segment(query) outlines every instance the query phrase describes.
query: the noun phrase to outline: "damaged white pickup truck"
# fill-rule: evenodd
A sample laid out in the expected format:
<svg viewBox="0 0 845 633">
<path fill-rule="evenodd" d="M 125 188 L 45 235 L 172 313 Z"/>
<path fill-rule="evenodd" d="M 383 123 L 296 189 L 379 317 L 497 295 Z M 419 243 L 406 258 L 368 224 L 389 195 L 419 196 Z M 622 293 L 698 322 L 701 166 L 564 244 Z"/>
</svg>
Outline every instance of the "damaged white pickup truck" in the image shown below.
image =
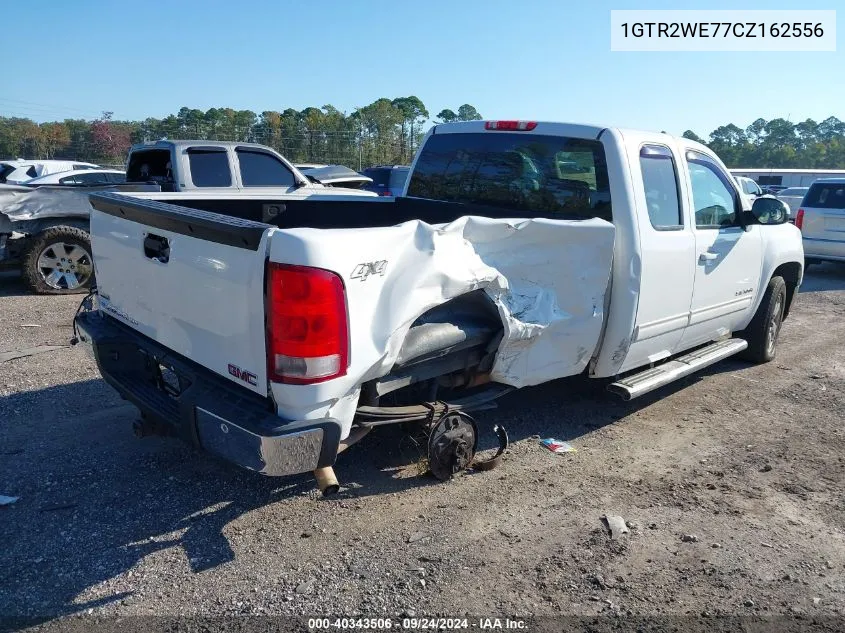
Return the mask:
<svg viewBox="0 0 845 633">
<path fill-rule="evenodd" d="M 489 121 L 438 125 L 429 132 L 414 161 L 403 198 L 281 203 L 271 217 L 238 205 L 214 213 L 111 194 L 92 195 L 91 229 L 98 288 L 75 322 L 80 339 L 91 343 L 104 379 L 142 411 L 136 432 L 176 435 L 241 466 L 273 476 L 314 471 L 325 493 L 338 488 L 331 468 L 339 452 L 377 425 L 414 421 L 427 431 L 431 472 L 444 479 L 472 462 L 479 431 L 466 412 L 511 389 L 583 373 L 594 378 L 614 378 L 610 390 L 631 399 L 739 352 L 755 363 L 772 360 L 780 329 L 802 280 L 802 240 L 781 201 L 761 196 L 750 210 L 724 164 L 704 146 L 668 135 L 580 125 L 519 121 Z"/>
</svg>

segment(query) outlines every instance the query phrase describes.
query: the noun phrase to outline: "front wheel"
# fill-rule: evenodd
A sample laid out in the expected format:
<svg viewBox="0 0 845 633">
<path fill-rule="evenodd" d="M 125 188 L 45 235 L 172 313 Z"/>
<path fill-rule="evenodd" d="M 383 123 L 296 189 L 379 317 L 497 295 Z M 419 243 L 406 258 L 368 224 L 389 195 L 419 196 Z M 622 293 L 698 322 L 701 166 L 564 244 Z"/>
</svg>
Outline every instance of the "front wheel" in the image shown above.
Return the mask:
<svg viewBox="0 0 845 633">
<path fill-rule="evenodd" d="M 94 277 L 93 259 L 91 253 L 90 236 L 86 231 L 72 226 L 54 226 L 34 236 L 23 258 L 23 279 L 30 289 L 39 294 L 70 294 L 86 292 L 91 287 Z"/>
<path fill-rule="evenodd" d="M 776 351 L 776 345 L 781 329 L 786 302 L 786 285 L 784 279 L 779 276 L 773 276 L 769 283 L 757 311 L 746 329 L 737 335 L 748 342 L 748 347 L 740 356 L 755 363 L 765 363 L 774 359 Z"/>
</svg>

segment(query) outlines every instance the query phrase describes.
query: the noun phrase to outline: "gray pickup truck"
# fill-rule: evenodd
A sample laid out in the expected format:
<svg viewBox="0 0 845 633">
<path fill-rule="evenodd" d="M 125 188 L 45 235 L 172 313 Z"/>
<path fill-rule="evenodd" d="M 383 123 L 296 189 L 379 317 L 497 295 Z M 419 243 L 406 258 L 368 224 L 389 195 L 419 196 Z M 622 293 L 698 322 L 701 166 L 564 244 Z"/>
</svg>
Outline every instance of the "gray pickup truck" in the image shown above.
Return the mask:
<svg viewBox="0 0 845 633">
<path fill-rule="evenodd" d="M 113 191 L 142 199 L 213 210 L 244 206 L 249 213 L 255 212 L 268 219 L 282 210 L 285 201 L 377 197 L 373 192 L 326 186 L 309 178 L 273 149 L 258 144 L 210 141 L 161 141 L 133 145 L 128 155 L 126 184 L 100 186 L 48 186 L 36 187 L 0 185 L 0 268 L 21 268 L 24 281 L 35 292 L 45 294 L 62 294 L 87 292 L 95 279 L 89 229 L 90 207 L 89 194 L 98 191 Z"/>
</svg>

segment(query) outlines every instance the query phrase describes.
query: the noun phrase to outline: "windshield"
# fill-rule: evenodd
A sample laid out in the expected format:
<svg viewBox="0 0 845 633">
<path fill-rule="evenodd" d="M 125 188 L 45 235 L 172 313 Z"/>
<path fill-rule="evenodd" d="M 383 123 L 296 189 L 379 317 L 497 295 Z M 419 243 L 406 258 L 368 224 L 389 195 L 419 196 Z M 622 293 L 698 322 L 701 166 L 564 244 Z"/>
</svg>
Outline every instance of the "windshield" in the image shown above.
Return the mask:
<svg viewBox="0 0 845 633">
<path fill-rule="evenodd" d="M 611 221 L 610 195 L 607 168 L 602 143 L 592 140 L 519 133 L 487 132 L 483 133 L 431 135 L 423 148 L 412 173 L 408 196 L 447 201 L 470 203 L 511 209 L 518 215 L 564 219 L 581 219 L 598 217 Z"/>
</svg>

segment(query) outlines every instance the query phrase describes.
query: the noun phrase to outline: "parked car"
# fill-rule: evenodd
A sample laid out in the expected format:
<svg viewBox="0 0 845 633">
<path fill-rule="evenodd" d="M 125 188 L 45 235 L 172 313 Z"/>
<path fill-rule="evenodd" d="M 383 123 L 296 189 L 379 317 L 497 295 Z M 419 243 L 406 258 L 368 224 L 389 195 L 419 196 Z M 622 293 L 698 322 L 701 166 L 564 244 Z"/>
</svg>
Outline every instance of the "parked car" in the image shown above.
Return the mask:
<svg viewBox="0 0 845 633">
<path fill-rule="evenodd" d="M 344 197 L 377 197 L 372 192 L 326 186 L 311 181 L 271 148 L 255 144 L 228 142 L 186 141 L 158 141 L 134 145 L 129 152 L 125 184 L 101 185 L 152 201 L 173 202 L 189 207 L 269 219 L 282 212 L 286 201 Z M 26 283 L 33 291 L 48 294 L 87 292 L 94 280 L 89 229 L 90 204 L 88 198 L 74 187 L 7 187 L 0 190 L 0 218 L 6 217 L 6 229 L 0 228 L 0 262 L 19 262 Z M 73 258 L 73 266 L 65 265 Z"/>
<path fill-rule="evenodd" d="M 124 183 L 126 180 L 126 176 L 125 172 L 117 170 L 97 169 L 74 170 L 50 174 L 34 178 L 21 184 L 28 186 L 59 185 L 74 186 L 84 186 L 114 184 Z"/>
<path fill-rule="evenodd" d="M 754 200 L 763 194 L 763 192 L 759 185 L 751 178 L 739 176 L 734 176 L 734 178 L 738 184 L 743 195 L 748 202 L 749 205 L 753 204 Z"/>
<path fill-rule="evenodd" d="M 725 165 L 705 145 L 663 134 L 564 123 L 481 121 L 437 125 L 428 132 L 412 164 L 405 197 L 285 201 L 283 212 L 267 218 L 259 207 L 196 203 L 212 213 L 110 193 L 91 195 L 98 293 L 74 321 L 83 341 L 90 342 L 101 373 L 108 383 L 143 412 L 137 434 L 177 435 L 240 466 L 272 476 L 314 471 L 324 493 L 338 488 L 331 468 L 339 452 L 377 426 L 402 422 L 420 424 L 428 433 L 429 465 L 443 479 L 472 463 L 477 424 L 465 413 L 510 390 L 572 375 L 614 379 L 610 391 L 632 399 L 737 353 L 756 363 L 773 360 L 782 323 L 802 281 L 804 255 L 799 231 L 787 221 L 787 205 L 772 197 L 759 197 L 749 211 Z M 558 161 L 576 161 L 579 172 L 560 174 Z"/>
<path fill-rule="evenodd" d="M 312 181 L 331 187 L 337 187 L 353 189 L 360 189 L 371 184 L 372 179 L 344 166 L 336 165 L 323 166 L 325 167 L 303 169 L 302 173 Z"/>
<path fill-rule="evenodd" d="M 781 191 L 789 187 L 785 185 L 764 185 L 760 187 L 762 188 L 764 194 L 777 195 Z"/>
<path fill-rule="evenodd" d="M 96 169 L 100 167 L 94 164 L 76 161 L 54 160 L 29 160 L 16 159 L 0 162 L 0 183 L 19 184 L 40 176 L 73 170 Z"/>
<path fill-rule="evenodd" d="M 394 165 L 392 166 L 381 166 L 368 168 L 363 170 L 363 175 L 372 179 L 372 183 L 361 188 L 374 192 L 381 196 L 393 197 L 401 195 L 409 174 L 409 167 L 405 166 Z"/>
<path fill-rule="evenodd" d="M 795 225 L 801 230 L 807 266 L 824 261 L 845 261 L 845 208 L 845 178 L 817 179 L 809 188 L 796 214 Z"/>
<path fill-rule="evenodd" d="M 786 203 L 790 209 L 790 217 L 794 218 L 809 187 L 791 187 L 782 189 L 775 194 L 777 198 Z"/>
</svg>

